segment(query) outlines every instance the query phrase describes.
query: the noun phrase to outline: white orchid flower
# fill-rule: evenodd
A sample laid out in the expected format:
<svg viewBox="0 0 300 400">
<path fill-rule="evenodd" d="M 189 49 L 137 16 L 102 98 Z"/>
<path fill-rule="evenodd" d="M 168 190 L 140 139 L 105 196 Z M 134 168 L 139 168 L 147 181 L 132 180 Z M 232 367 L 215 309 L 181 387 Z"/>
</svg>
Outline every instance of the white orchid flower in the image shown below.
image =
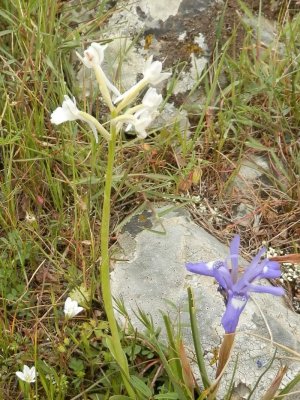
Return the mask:
<svg viewBox="0 0 300 400">
<path fill-rule="evenodd" d="M 64 122 L 77 120 L 78 119 L 82 119 L 81 115 L 80 114 L 80 110 L 77 108 L 75 99 L 74 96 L 72 101 L 69 96 L 65 95 L 64 98 L 65 99 L 62 104 L 62 107 L 59 107 L 54 110 L 51 115 L 51 123 L 58 125 Z"/>
<path fill-rule="evenodd" d="M 108 140 L 110 140 L 110 134 L 106 130 L 94 117 L 89 114 L 79 110 L 76 105 L 75 97 L 72 101 L 69 96 L 65 95 L 64 98 L 65 99 L 62 104 L 62 106 L 57 108 L 52 112 L 50 121 L 54 124 L 58 125 L 64 122 L 70 121 L 79 120 L 86 122 L 90 127 L 94 135 L 96 143 L 98 143 L 98 139 L 97 130 Z"/>
<path fill-rule="evenodd" d="M 64 313 L 67 319 L 68 317 L 68 319 L 72 318 L 82 311 L 85 308 L 78 306 L 78 302 L 75 300 L 73 300 L 69 297 L 68 297 L 65 302 L 64 307 Z"/>
<path fill-rule="evenodd" d="M 153 85 L 154 86 L 171 76 L 171 73 L 162 73 L 162 63 L 158 61 L 153 61 L 153 55 L 146 62 L 145 67 L 143 71 L 143 76 L 144 76 L 141 80 L 120 96 L 115 99 L 115 104 L 120 103 L 117 107 L 117 113 L 133 101 L 147 84 Z"/>
<path fill-rule="evenodd" d="M 134 115 L 135 119 L 132 123 L 127 126 L 126 131 L 129 131 L 133 125 L 135 130 L 137 133 L 137 137 L 141 139 L 145 139 L 147 136 L 146 128 L 150 125 L 155 118 L 157 114 L 156 112 L 150 112 L 150 111 L 146 109 L 142 111 L 140 111 L 138 116 Z"/>
<path fill-rule="evenodd" d="M 153 61 L 153 55 L 149 57 L 149 58 L 146 62 L 145 67 L 143 71 L 144 79 L 146 79 L 148 83 L 154 86 L 155 86 L 164 80 L 169 78 L 171 75 L 171 73 L 162 73 L 162 63 L 158 61 Z"/>
<path fill-rule="evenodd" d="M 157 93 L 156 89 L 151 87 L 148 90 L 144 96 L 142 100 L 142 102 L 143 106 L 149 108 L 154 109 L 152 108 L 157 109 L 163 100 L 162 95 Z"/>
<path fill-rule="evenodd" d="M 161 94 L 158 94 L 155 88 L 149 88 L 142 100 L 142 103 L 135 106 L 131 108 L 126 110 L 126 114 L 134 114 L 136 117 L 138 113 L 142 112 L 146 109 L 151 110 L 157 110 L 163 99 Z"/>
<path fill-rule="evenodd" d="M 97 43 L 93 42 L 84 52 L 84 58 L 77 52 L 76 53 L 79 58 L 82 62 L 87 68 L 93 68 L 98 82 L 101 93 L 106 103 L 112 112 L 114 108 L 109 91 L 111 91 L 116 97 L 120 97 L 120 92 L 110 81 L 105 74 L 101 66 L 104 60 L 104 52 L 108 45 L 101 45 Z"/>
<path fill-rule="evenodd" d="M 144 129 L 149 126 L 152 121 L 154 120 L 158 113 L 157 110 L 163 99 L 161 94 L 158 94 L 155 88 L 149 88 L 142 100 L 142 104 L 138 105 L 127 111 L 128 114 L 132 114 L 137 119 L 132 123 L 127 126 L 126 131 L 129 131 L 134 124 L 135 129 L 138 133 L 138 137 L 145 138 L 147 135 Z M 136 112 L 133 114 L 134 110 Z"/>
<path fill-rule="evenodd" d="M 147 136 L 146 128 L 148 127 L 158 114 L 156 110 L 152 110 L 144 108 L 133 115 L 126 113 L 115 118 L 111 122 L 115 123 L 118 131 L 119 131 L 124 123 L 128 125 L 126 131 L 131 130 L 133 126 L 136 132 L 137 132 L 137 136 L 142 139 L 146 138 Z"/>
<path fill-rule="evenodd" d="M 93 42 L 88 48 L 88 49 L 84 51 L 84 57 L 82 57 L 77 51 L 76 54 L 78 57 L 87 68 L 92 68 L 96 65 L 101 65 L 104 59 L 104 52 L 107 47 L 107 45 L 103 45 Z"/>
<path fill-rule="evenodd" d="M 158 108 L 162 101 L 163 100 L 162 95 L 158 94 L 155 88 L 149 88 L 142 100 L 142 103 L 138 105 L 127 110 L 126 113 L 120 116 L 116 117 L 113 121 L 118 124 L 118 129 L 120 129 L 124 122 L 129 124 L 126 129 L 126 133 L 134 127 L 138 137 L 142 139 L 146 138 L 147 136 L 146 128 L 151 124 L 158 114 Z"/>
<path fill-rule="evenodd" d="M 24 371 L 17 371 L 16 374 L 19 379 L 25 382 L 30 383 L 34 383 L 36 379 L 36 370 L 34 366 L 30 368 L 26 365 L 24 365 L 23 370 Z"/>
</svg>

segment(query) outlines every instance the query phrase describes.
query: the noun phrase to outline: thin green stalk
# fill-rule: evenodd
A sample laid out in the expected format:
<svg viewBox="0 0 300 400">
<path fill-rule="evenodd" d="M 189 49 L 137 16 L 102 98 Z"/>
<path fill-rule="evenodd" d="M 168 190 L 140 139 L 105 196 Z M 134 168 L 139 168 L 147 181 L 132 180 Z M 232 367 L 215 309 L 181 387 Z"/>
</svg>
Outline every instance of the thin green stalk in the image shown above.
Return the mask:
<svg viewBox="0 0 300 400">
<path fill-rule="evenodd" d="M 114 314 L 110 283 L 110 275 L 109 271 L 110 263 L 109 254 L 110 212 L 111 210 L 110 205 L 113 171 L 116 142 L 116 129 L 114 124 L 111 124 L 111 139 L 108 146 L 108 155 L 105 184 L 101 226 L 101 256 L 102 260 L 100 274 L 102 296 L 105 310 L 110 327 L 115 358 L 121 369 L 121 373 L 125 387 L 128 393 L 133 399 L 136 398 L 135 394 L 129 382 L 130 380 L 129 370 L 127 360 L 122 348 L 118 328 Z"/>
</svg>

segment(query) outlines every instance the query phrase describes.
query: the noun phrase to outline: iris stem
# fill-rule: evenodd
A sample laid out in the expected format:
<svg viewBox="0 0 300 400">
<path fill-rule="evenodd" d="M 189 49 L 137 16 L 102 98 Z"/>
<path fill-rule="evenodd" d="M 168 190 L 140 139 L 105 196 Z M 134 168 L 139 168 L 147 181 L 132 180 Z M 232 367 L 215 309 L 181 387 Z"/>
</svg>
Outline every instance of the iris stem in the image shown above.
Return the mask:
<svg viewBox="0 0 300 400">
<path fill-rule="evenodd" d="M 101 227 L 101 260 L 102 258 L 100 273 L 101 288 L 103 301 L 111 333 L 114 353 L 116 360 L 120 367 L 124 384 L 128 393 L 131 398 L 136 398 L 134 391 L 130 384 L 130 378 L 128 364 L 125 354 L 122 348 L 117 324 L 114 313 L 110 281 L 110 265 L 109 248 L 110 226 L 110 215 L 111 209 L 110 205 L 114 163 L 117 134 L 115 124 L 111 124 L 111 139 L 108 145 L 108 155 L 105 182 Z"/>
<path fill-rule="evenodd" d="M 235 337 L 235 333 L 229 333 L 224 335 L 223 342 L 222 342 L 219 354 L 219 360 L 217 369 L 216 374 L 216 379 L 218 378 L 223 371 L 223 370 L 226 366 L 232 351 L 233 346 Z"/>
<path fill-rule="evenodd" d="M 209 389 L 208 400 L 215 400 L 217 392 L 218 392 L 219 385 L 226 368 L 230 358 L 233 347 L 235 336 L 235 332 L 233 333 L 227 333 L 225 334 L 220 348 L 219 355 L 219 359 L 215 380 Z"/>
</svg>

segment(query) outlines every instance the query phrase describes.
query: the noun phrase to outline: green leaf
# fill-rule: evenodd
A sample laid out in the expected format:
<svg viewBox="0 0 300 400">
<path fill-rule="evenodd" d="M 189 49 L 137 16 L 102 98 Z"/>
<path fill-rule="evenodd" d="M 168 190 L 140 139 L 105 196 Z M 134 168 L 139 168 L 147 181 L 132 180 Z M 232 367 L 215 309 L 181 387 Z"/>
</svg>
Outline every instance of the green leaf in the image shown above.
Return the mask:
<svg viewBox="0 0 300 400">
<path fill-rule="evenodd" d="M 203 349 L 201 341 L 201 336 L 199 330 L 196 316 L 196 312 L 194 298 L 193 293 L 191 288 L 189 286 L 188 291 L 188 296 L 189 310 L 193 342 L 195 349 L 197 361 L 202 381 L 205 389 L 209 388 L 211 385 L 206 369 Z"/>
<path fill-rule="evenodd" d="M 119 395 L 114 395 L 110 397 L 109 400 L 131 400 L 131 398 L 127 396 Z"/>
<path fill-rule="evenodd" d="M 169 400 L 175 400 L 179 399 L 178 394 L 174 392 L 170 392 L 168 393 L 155 395 L 154 398 L 156 400 L 156 399 Z"/>
<path fill-rule="evenodd" d="M 148 398 L 152 396 L 152 391 L 142 380 L 135 376 L 131 376 L 130 381 L 135 390 L 139 392 L 148 399 Z"/>
<path fill-rule="evenodd" d="M 300 381 L 300 374 L 297 374 L 295 378 L 290 381 L 278 394 L 278 395 L 282 396 L 288 394 Z M 281 398 L 279 397 L 278 397 L 278 400 Z M 277 397 L 274 398 L 277 399 Z"/>
<path fill-rule="evenodd" d="M 89 303 L 91 299 L 91 292 L 89 289 L 88 290 L 84 284 L 82 284 L 78 287 L 76 287 L 70 292 L 69 296 L 70 296 L 72 300 L 76 300 L 78 303 L 79 304 L 85 308 L 87 308 L 89 307 Z"/>
<path fill-rule="evenodd" d="M 78 372 L 84 371 L 85 368 L 84 365 L 83 361 L 80 359 L 79 359 L 72 357 L 69 363 L 69 366 L 73 371 Z"/>
</svg>

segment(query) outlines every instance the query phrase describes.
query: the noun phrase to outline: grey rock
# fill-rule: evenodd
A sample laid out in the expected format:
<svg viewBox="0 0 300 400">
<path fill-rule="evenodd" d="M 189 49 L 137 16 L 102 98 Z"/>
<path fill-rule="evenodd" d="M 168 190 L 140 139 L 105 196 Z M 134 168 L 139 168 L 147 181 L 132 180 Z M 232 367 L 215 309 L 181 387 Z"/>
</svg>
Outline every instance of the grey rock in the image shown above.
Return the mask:
<svg viewBox="0 0 300 400">
<path fill-rule="evenodd" d="M 259 17 L 251 15 L 253 16 L 244 16 L 243 19 L 244 23 L 252 29 L 257 39 L 258 37 L 261 43 L 261 44 L 283 55 L 285 52 L 285 45 L 278 40 L 279 35 L 276 23 L 275 21 L 271 21 L 261 16 Z"/>
<path fill-rule="evenodd" d="M 237 176 L 234 182 L 234 187 L 235 187 L 244 191 L 250 188 L 252 189 L 254 184 L 256 184 L 260 181 L 263 181 L 266 174 L 269 173 L 269 165 L 266 159 L 261 156 L 256 156 L 254 155 L 250 157 L 244 157 L 241 162 L 239 171 Z"/>
<path fill-rule="evenodd" d="M 191 261 L 223 259 L 228 256 L 228 248 L 207 232 L 192 222 L 187 211 L 180 209 L 166 213 L 166 207 L 157 210 L 157 214 L 147 211 L 128 223 L 119 238 L 120 252 L 118 259 L 124 259 L 115 263 L 111 276 L 112 290 L 115 297 L 122 297 L 132 322 L 137 329 L 144 330 L 135 313 L 138 307 L 153 317 L 156 327 L 163 327 L 161 311 L 168 313 L 175 324 L 180 322 L 188 353 L 193 356 L 193 347 L 187 309 L 187 286 L 192 286 L 195 295 L 198 321 L 209 374 L 213 379 L 216 366 L 210 364 L 214 358 L 215 349 L 222 341 L 223 329 L 220 323 L 224 308 L 222 296 L 217 292 L 217 285 L 212 278 L 188 273 L 185 268 L 185 261 Z M 284 385 L 300 371 L 300 358 L 296 361 L 285 359 L 287 355 L 291 357 L 300 352 L 300 337 L 299 316 L 286 307 L 283 299 L 264 294 L 255 294 L 248 303 L 240 319 L 233 355 L 220 390 L 219 399 L 223 398 L 225 391 L 225 383 L 229 382 L 236 358 L 238 355 L 238 366 L 235 378 L 235 399 L 246 399 L 255 383 L 273 357 L 276 343 L 278 346 L 278 353 L 271 367 L 261 380 L 252 399 L 260 399 L 273 380 L 282 363 L 287 364 L 289 368 L 288 373 L 283 381 Z M 245 266 L 247 261 L 240 259 L 240 265 Z M 194 364 L 194 370 L 197 376 L 197 368 Z M 176 306 L 170 308 L 170 302 Z M 291 349 L 292 354 L 286 349 Z M 295 400 L 299 397 L 290 398 Z"/>
</svg>

